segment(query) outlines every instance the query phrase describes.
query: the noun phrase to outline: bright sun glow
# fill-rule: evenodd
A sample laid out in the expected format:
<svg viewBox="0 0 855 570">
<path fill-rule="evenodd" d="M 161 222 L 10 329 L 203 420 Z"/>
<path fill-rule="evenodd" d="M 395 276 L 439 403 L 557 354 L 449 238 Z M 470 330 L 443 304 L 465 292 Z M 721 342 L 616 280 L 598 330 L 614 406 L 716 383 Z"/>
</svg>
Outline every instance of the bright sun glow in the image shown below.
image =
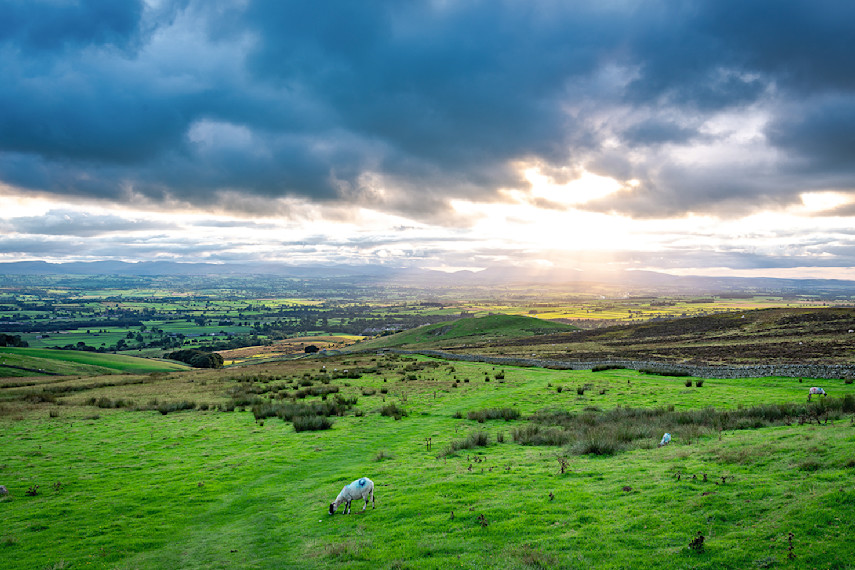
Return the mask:
<svg viewBox="0 0 855 570">
<path fill-rule="evenodd" d="M 819 212 L 828 211 L 853 202 L 851 196 L 839 192 L 827 191 L 822 192 L 805 192 L 800 195 L 804 208 L 809 212 Z"/>
<path fill-rule="evenodd" d="M 531 184 L 531 195 L 536 198 L 541 198 L 562 205 L 576 205 L 603 198 L 618 191 L 623 187 L 621 183 L 610 177 L 599 176 L 586 171 L 581 176 L 567 183 L 559 184 L 551 177 L 543 174 L 539 167 L 532 167 L 524 170 L 524 175 Z"/>
</svg>

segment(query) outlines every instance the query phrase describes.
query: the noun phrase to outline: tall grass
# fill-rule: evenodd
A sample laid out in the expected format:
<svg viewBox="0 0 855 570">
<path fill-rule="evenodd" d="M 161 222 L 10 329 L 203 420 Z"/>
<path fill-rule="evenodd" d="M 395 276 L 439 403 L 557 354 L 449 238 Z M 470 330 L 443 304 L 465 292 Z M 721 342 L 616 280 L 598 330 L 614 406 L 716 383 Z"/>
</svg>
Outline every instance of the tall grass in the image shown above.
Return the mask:
<svg viewBox="0 0 855 570">
<path fill-rule="evenodd" d="M 633 448 L 651 446 L 666 432 L 671 433 L 675 441 L 691 443 L 701 437 L 723 430 L 754 429 L 768 426 L 824 422 L 841 418 L 843 414 L 855 412 L 855 397 L 848 395 L 843 398 L 828 398 L 812 403 L 765 404 L 737 410 L 718 410 L 712 407 L 696 410 L 674 411 L 673 407 L 665 408 L 632 408 L 618 407 L 608 411 L 602 411 L 592 408 L 580 413 L 573 413 L 562 410 L 541 410 L 532 415 L 529 423 L 512 430 L 512 436 L 515 442 L 525 445 L 546 445 L 567 446 L 569 452 L 575 454 L 611 455 Z"/>
<path fill-rule="evenodd" d="M 518 410 L 511 408 L 487 408 L 487 409 L 468 411 L 467 418 L 471 420 L 475 420 L 483 424 L 486 420 L 503 419 L 506 421 L 514 420 L 519 418 L 521 414 Z"/>
<path fill-rule="evenodd" d="M 295 416 L 293 419 L 293 425 L 296 432 L 307 431 L 317 431 L 329 429 L 332 427 L 333 422 L 326 417 L 314 415 L 307 415 L 303 416 Z"/>
<path fill-rule="evenodd" d="M 392 417 L 396 420 L 400 420 L 403 416 L 404 417 L 408 415 L 406 409 L 394 403 L 390 403 L 380 408 L 380 414 L 383 416 Z"/>
<path fill-rule="evenodd" d="M 489 445 L 489 433 L 482 431 L 468 433 L 467 438 L 452 440 L 440 456 L 445 456 L 452 455 L 458 451 L 464 449 L 473 449 L 479 447 L 485 447 Z"/>
<path fill-rule="evenodd" d="M 272 417 L 276 417 L 286 421 L 294 421 L 298 417 L 316 416 L 320 417 L 343 416 L 356 402 L 356 398 L 345 398 L 337 394 L 332 401 L 311 402 L 307 403 L 277 402 L 269 401 L 254 405 L 251 409 L 257 421 Z"/>
</svg>

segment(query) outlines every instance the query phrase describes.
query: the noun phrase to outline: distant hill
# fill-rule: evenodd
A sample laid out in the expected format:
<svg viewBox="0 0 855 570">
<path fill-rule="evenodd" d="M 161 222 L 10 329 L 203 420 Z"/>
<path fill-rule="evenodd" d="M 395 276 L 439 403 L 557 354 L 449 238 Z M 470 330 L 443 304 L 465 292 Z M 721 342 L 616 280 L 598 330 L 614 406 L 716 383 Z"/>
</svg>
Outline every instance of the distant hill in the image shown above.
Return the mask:
<svg viewBox="0 0 855 570">
<path fill-rule="evenodd" d="M 499 341 L 503 339 L 515 339 L 531 337 L 537 335 L 561 333 L 578 330 L 575 326 L 523 316 L 496 314 L 477 318 L 465 318 L 429 325 L 366 341 L 353 346 L 358 349 L 391 348 L 442 348 L 452 344 L 456 346 L 468 343 L 482 343 Z"/>
<path fill-rule="evenodd" d="M 334 279 L 428 288 L 459 287 L 490 287 L 502 284 L 518 286 L 534 285 L 559 287 L 568 292 L 592 292 L 604 287 L 609 295 L 641 290 L 655 294 L 718 294 L 732 292 L 791 294 L 810 294 L 847 300 L 855 294 L 855 281 L 822 279 L 797 279 L 678 276 L 650 271 L 581 271 L 561 268 L 539 269 L 509 265 L 486 268 L 481 271 L 461 271 L 453 273 L 424 269 L 381 265 L 316 265 L 304 266 L 259 262 L 218 264 L 210 263 L 96 261 L 92 262 L 51 263 L 43 261 L 0 262 L 0 275 L 100 275 L 141 277 L 195 275 L 240 276 L 252 275 L 307 279 Z"/>
<path fill-rule="evenodd" d="M 82 375 L 86 376 L 125 373 L 167 372 L 190 369 L 190 367 L 182 364 L 123 355 L 94 353 L 65 350 L 0 347 L 0 378 L 9 377 L 49 375 Z"/>
</svg>

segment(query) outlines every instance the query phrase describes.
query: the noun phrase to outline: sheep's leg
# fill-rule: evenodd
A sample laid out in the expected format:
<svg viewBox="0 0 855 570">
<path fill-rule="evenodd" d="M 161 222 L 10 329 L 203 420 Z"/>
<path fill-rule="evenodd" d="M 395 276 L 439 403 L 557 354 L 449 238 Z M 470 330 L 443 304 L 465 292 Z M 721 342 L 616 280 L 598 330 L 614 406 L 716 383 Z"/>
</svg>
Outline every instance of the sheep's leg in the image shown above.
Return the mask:
<svg viewBox="0 0 855 570">
<path fill-rule="evenodd" d="M 350 514 L 351 504 L 351 500 L 347 500 L 345 513 L 343 514 Z"/>
<path fill-rule="evenodd" d="M 372 509 L 376 508 L 376 506 L 374 502 L 374 495 L 373 488 L 371 492 Z"/>
<path fill-rule="evenodd" d="M 366 510 L 368 502 L 368 495 L 367 495 L 364 497 L 364 501 L 365 503 L 363 508 L 362 511 L 363 512 Z"/>
</svg>

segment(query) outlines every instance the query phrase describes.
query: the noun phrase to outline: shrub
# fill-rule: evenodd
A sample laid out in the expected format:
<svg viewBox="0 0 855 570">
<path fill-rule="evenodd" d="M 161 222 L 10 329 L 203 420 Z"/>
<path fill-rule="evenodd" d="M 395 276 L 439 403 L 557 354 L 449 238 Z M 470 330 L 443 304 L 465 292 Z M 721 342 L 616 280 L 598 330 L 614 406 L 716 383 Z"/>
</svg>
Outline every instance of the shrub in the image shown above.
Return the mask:
<svg viewBox="0 0 855 570">
<path fill-rule="evenodd" d="M 704 380 L 702 379 L 697 379 L 695 382 L 695 386 L 698 387 L 702 387 L 704 383 Z"/>
<path fill-rule="evenodd" d="M 592 368 L 592 372 L 599 372 L 603 371 L 621 369 L 625 369 L 626 367 L 622 365 L 597 365 Z"/>
<path fill-rule="evenodd" d="M 688 387 L 692 387 L 692 381 L 690 380 L 686 380 L 685 382 L 685 386 Z"/>
</svg>

